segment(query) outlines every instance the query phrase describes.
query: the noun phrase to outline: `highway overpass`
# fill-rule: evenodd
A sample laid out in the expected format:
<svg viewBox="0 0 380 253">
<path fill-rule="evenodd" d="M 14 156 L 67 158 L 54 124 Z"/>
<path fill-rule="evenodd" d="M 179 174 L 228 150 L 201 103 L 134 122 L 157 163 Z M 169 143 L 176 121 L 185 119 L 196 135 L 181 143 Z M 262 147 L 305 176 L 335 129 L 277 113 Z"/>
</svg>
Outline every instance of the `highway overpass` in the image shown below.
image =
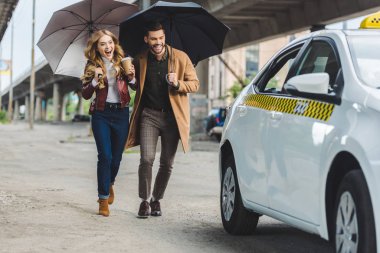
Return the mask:
<svg viewBox="0 0 380 253">
<path fill-rule="evenodd" d="M 312 25 L 321 24 L 329 24 L 372 13 L 380 9 L 380 1 L 370 0 L 194 0 L 231 28 L 225 42 L 225 49 L 227 50 L 243 46 L 250 43 L 262 41 L 309 29 Z M 37 64 L 36 81 L 36 114 L 37 119 L 41 119 L 42 101 L 53 97 L 55 120 L 61 120 L 63 97 L 66 93 L 77 90 L 82 86 L 78 79 L 53 74 L 46 61 Z M 13 97 L 15 107 L 29 103 L 29 83 L 30 73 L 26 72 L 14 82 Z M 208 66 L 208 60 L 198 63 L 197 70 L 201 83 L 200 93 L 207 96 Z M 5 0 L 9 7 L 5 7 L 0 4 L 0 13 L 5 13 L 9 18 L 17 0 Z M 9 99 L 9 90 L 4 90 L 2 98 L 2 105 L 7 106 Z M 156 1 L 140 0 L 135 3 L 144 7 Z M 8 23 L 2 19 L 0 23 L 0 31 L 4 31 Z M 14 112 L 18 113 L 18 108 L 15 108 Z"/>
</svg>

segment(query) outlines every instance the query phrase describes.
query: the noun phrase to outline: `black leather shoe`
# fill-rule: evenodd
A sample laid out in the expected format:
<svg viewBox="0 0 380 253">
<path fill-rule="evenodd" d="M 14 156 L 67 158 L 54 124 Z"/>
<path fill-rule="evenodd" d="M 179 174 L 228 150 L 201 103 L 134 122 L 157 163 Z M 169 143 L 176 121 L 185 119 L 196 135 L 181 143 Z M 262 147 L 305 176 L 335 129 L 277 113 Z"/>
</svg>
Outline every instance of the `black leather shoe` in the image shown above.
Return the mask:
<svg viewBox="0 0 380 253">
<path fill-rule="evenodd" d="M 151 200 L 150 203 L 151 210 L 151 214 L 149 215 L 154 216 L 160 216 L 162 215 L 160 206 L 160 202 L 158 200 L 154 201 Z"/>
<path fill-rule="evenodd" d="M 140 207 L 138 213 L 138 218 L 148 218 L 150 214 L 149 209 L 149 203 L 146 201 L 142 201 L 140 205 Z"/>
</svg>

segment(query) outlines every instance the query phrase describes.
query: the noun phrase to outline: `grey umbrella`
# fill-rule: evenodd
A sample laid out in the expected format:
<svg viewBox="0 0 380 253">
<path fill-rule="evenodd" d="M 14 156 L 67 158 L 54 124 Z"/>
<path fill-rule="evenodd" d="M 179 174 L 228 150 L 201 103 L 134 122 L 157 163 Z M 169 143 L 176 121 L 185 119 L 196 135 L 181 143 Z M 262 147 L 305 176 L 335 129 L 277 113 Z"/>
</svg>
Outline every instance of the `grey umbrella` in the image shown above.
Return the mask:
<svg viewBox="0 0 380 253">
<path fill-rule="evenodd" d="M 54 12 L 49 22 L 37 44 L 48 61 L 54 73 L 57 74 L 79 77 L 83 74 L 83 70 L 86 62 L 84 55 L 84 51 L 89 37 L 94 30 L 105 29 L 109 30 L 118 36 L 118 24 L 127 17 L 137 12 L 138 8 L 134 5 L 112 0 L 84 0 Z"/>
</svg>

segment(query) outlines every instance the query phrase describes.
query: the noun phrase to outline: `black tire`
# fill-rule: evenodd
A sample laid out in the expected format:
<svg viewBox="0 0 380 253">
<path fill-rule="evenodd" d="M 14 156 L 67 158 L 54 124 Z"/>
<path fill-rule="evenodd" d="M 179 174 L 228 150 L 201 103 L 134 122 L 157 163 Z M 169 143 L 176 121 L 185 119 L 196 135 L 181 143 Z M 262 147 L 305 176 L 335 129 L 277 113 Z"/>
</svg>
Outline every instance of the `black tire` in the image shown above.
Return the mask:
<svg viewBox="0 0 380 253">
<path fill-rule="evenodd" d="M 224 164 L 222 175 L 220 197 L 220 207 L 223 226 L 226 231 L 231 234 L 236 235 L 247 235 L 252 234 L 255 230 L 257 226 L 258 220 L 260 215 L 254 212 L 248 211 L 243 205 L 237 178 L 235 164 L 234 159 L 232 155 L 230 155 Z M 229 171 L 232 171 L 234 183 L 233 189 L 234 193 L 232 212 L 229 217 L 224 211 L 223 204 L 223 199 L 227 197 L 224 195 L 223 190 L 225 177 L 231 175 Z"/>
<path fill-rule="evenodd" d="M 345 244 L 338 238 L 348 238 L 338 234 L 344 234 L 345 230 L 338 224 L 342 224 L 342 220 L 349 220 L 347 227 L 350 227 L 350 232 L 355 230 L 355 224 L 357 224 L 357 232 L 352 232 L 351 241 L 358 246 L 356 250 L 349 251 L 353 253 L 371 253 L 376 252 L 376 235 L 372 203 L 366 181 L 363 172 L 360 170 L 354 170 L 345 175 L 339 187 L 334 210 L 334 221 L 333 240 L 336 252 L 347 252 L 342 250 Z M 348 210 L 352 208 L 345 208 L 344 203 L 348 203 L 351 200 L 354 204 L 353 212 Z M 344 219 L 344 212 L 346 212 L 347 217 L 351 217 L 348 219 Z M 355 216 L 357 222 L 355 222 Z"/>
<path fill-rule="evenodd" d="M 215 116 L 210 116 L 208 119 L 206 127 L 206 133 L 208 133 L 212 128 L 216 126 L 216 121 Z"/>
</svg>

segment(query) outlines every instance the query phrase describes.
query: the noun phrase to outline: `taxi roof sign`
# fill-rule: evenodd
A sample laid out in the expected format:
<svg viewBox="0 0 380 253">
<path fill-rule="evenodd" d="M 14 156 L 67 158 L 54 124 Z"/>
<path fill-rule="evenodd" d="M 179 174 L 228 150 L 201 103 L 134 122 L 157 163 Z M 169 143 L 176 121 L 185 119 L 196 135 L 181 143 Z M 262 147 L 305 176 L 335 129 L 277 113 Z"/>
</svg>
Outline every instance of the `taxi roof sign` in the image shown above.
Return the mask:
<svg viewBox="0 0 380 253">
<path fill-rule="evenodd" d="M 361 22 L 360 27 L 362 29 L 380 29 L 380 12 L 376 13 L 367 17 Z"/>
</svg>

